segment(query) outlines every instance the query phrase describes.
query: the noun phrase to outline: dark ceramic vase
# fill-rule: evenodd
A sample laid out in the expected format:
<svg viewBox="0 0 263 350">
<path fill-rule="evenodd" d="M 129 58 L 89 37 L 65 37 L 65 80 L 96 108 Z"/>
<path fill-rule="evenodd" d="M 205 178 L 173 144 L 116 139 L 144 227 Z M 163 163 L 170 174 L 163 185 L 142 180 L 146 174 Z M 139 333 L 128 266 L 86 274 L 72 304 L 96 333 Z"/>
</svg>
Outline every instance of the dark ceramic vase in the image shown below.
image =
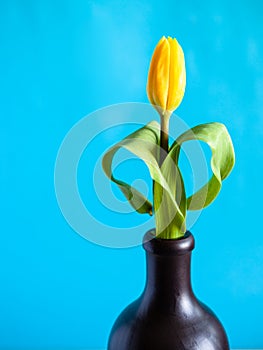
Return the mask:
<svg viewBox="0 0 263 350">
<path fill-rule="evenodd" d="M 147 281 L 143 294 L 123 311 L 116 321 L 111 332 L 108 345 L 108 350 L 230 350 L 226 334 L 220 322 L 212 311 L 198 300 L 192 291 L 190 275 L 191 252 L 194 247 L 194 239 L 191 233 L 187 232 L 184 238 L 178 240 L 152 239 L 152 230 L 145 235 L 143 247 L 146 251 L 147 265 Z"/>
</svg>

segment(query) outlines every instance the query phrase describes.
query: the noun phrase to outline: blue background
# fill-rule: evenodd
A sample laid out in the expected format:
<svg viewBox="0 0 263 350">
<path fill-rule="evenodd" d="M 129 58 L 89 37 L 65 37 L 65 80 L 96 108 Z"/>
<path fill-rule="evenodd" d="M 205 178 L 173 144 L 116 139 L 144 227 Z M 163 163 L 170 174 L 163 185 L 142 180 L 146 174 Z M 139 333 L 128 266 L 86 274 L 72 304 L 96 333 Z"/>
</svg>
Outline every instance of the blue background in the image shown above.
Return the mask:
<svg viewBox="0 0 263 350">
<path fill-rule="evenodd" d="M 184 48 L 187 67 L 187 92 L 178 113 L 191 126 L 213 120 L 225 123 L 232 136 L 236 152 L 236 166 L 215 203 L 204 211 L 192 230 L 197 241 L 193 259 L 193 286 L 198 297 L 214 309 L 226 328 L 232 347 L 263 347 L 262 325 L 263 297 L 262 179 L 263 95 L 263 47 L 262 2 L 254 0 L 230 1 L 88 1 L 16 0 L 0 2 L 0 75 L 1 79 L 0 104 L 1 126 L 0 130 L 1 154 L 0 182 L 1 194 L 0 279 L 0 348 L 19 349 L 105 347 L 112 323 L 122 308 L 139 295 L 144 285 L 145 269 L 144 253 L 141 247 L 120 250 L 101 247 L 84 240 L 69 227 L 61 213 L 56 201 L 53 180 L 56 155 L 64 136 L 79 119 L 97 109 L 110 104 L 129 101 L 147 102 L 145 88 L 148 66 L 154 47 L 162 35 L 176 36 Z M 115 134 L 111 143 L 118 142 L 120 135 Z"/>
</svg>

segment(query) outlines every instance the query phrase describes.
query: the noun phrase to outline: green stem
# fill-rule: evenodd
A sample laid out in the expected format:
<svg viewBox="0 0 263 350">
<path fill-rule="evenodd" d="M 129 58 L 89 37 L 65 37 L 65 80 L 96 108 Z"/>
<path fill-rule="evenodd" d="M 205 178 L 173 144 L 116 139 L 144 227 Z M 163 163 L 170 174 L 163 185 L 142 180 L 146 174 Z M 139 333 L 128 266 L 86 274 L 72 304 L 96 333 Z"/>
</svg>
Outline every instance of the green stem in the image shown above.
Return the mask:
<svg viewBox="0 0 263 350">
<path fill-rule="evenodd" d="M 184 234 L 179 228 L 174 226 L 172 229 L 168 229 L 164 230 L 161 234 L 158 235 L 158 238 L 167 239 L 176 239 L 180 238 L 184 236 Z"/>
<path fill-rule="evenodd" d="M 160 141 L 160 154 L 159 165 L 161 166 L 168 152 L 169 148 L 169 124 L 170 114 L 163 114 L 165 115 L 161 115 L 161 122 Z"/>
<path fill-rule="evenodd" d="M 169 149 L 169 125 L 170 113 L 165 112 L 164 114 L 160 114 L 161 127 L 160 134 L 160 141 L 159 160 L 159 166 L 161 167 L 162 164 L 168 153 Z M 155 196 L 154 189 L 155 185 L 153 180 L 153 204 L 154 210 L 156 209 L 155 206 Z M 161 237 L 164 238 L 170 238 L 168 237 Z"/>
</svg>

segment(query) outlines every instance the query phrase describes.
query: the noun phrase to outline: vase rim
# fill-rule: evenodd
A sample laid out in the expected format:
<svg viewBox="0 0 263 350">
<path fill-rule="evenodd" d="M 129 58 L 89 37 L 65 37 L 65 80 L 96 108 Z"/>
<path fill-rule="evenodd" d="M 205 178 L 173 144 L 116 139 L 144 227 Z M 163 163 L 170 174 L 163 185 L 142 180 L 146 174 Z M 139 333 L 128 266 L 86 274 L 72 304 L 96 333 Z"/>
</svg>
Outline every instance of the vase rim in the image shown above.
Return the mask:
<svg viewBox="0 0 263 350">
<path fill-rule="evenodd" d="M 146 251 L 156 255 L 182 255 L 192 251 L 194 249 L 195 243 L 194 237 L 190 231 L 186 231 L 185 235 L 178 239 L 169 239 L 157 238 L 155 235 L 155 229 L 150 229 L 152 230 L 147 231 L 143 239 L 143 247 Z"/>
</svg>

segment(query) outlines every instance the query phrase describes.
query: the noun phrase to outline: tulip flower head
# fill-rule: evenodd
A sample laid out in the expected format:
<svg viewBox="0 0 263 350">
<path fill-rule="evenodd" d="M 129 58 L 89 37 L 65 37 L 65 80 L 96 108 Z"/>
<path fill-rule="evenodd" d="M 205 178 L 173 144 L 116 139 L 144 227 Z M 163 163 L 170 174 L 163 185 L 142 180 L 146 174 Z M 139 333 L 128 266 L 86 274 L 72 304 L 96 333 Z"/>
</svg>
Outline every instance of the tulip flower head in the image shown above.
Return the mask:
<svg viewBox="0 0 263 350">
<path fill-rule="evenodd" d="M 166 38 L 163 36 L 155 48 L 151 61 L 148 75 L 147 90 L 148 97 L 151 103 L 161 115 L 170 115 L 180 104 L 183 98 L 185 89 L 186 81 L 185 63 L 183 50 L 176 39 L 170 37 Z"/>
</svg>

